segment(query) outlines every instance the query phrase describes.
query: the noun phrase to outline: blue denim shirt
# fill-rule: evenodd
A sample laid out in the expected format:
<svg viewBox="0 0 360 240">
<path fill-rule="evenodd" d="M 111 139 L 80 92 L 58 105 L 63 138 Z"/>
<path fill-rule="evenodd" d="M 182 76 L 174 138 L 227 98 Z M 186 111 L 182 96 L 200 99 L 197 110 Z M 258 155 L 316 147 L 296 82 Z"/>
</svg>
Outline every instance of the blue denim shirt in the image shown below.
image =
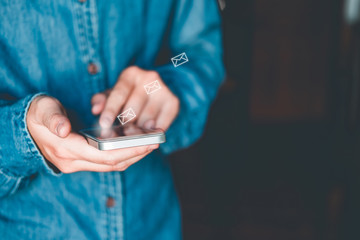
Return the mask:
<svg viewBox="0 0 360 240">
<path fill-rule="evenodd" d="M 0 0 L 0 227 L 1 239 L 181 239 L 181 223 L 179 207 L 168 163 L 163 156 L 179 149 L 188 146 L 201 136 L 210 105 L 223 78 L 220 18 L 215 0 L 89 0 L 85 1 L 73 0 L 10 0 Z M 29 105 L 38 94 L 45 93 L 60 100 L 70 113 L 74 113 L 85 127 L 97 121 L 90 111 L 90 100 L 93 95 L 113 86 L 121 72 L 131 64 L 145 69 L 158 71 L 164 81 L 179 98 L 181 103 L 180 113 L 167 133 L 167 142 L 157 151 L 122 172 L 99 173 L 93 172 L 81 172 L 70 174 L 57 174 L 47 164 L 28 132 L 25 119 Z M 190 61 L 176 68 L 171 63 L 157 64 L 155 60 L 162 48 L 168 49 L 172 57 L 185 51 Z M 89 74 L 87 67 L 93 62 L 99 70 L 97 74 Z M 113 204 L 106 204 L 110 197 L 114 199 Z"/>
</svg>

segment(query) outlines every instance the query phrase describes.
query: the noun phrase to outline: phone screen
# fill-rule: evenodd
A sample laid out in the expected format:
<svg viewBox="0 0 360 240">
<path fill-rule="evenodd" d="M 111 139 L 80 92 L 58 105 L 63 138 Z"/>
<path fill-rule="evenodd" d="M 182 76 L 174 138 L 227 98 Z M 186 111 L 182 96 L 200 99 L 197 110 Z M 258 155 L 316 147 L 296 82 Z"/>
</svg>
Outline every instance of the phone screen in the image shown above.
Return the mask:
<svg viewBox="0 0 360 240">
<path fill-rule="evenodd" d="M 144 129 L 132 124 L 128 124 L 125 126 L 114 126 L 110 128 L 91 128 L 80 131 L 84 134 L 100 140 L 106 140 L 113 139 L 121 137 L 141 136 L 142 135 L 154 134 L 163 133 L 163 130 L 159 129 Z"/>
</svg>

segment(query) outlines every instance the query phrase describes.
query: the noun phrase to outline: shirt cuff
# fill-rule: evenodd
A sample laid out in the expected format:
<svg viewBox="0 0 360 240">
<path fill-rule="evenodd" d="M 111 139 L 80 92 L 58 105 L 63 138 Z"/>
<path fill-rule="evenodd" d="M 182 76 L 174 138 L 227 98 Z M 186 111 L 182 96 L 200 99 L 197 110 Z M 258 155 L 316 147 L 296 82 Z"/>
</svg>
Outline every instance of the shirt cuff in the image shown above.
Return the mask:
<svg viewBox="0 0 360 240">
<path fill-rule="evenodd" d="M 27 125 L 26 118 L 28 110 L 32 101 L 37 97 L 46 94 L 44 93 L 37 93 L 39 94 L 30 95 L 21 100 L 14 104 L 13 108 L 14 110 L 11 120 L 13 135 L 13 139 L 15 147 L 15 151 L 17 151 L 16 157 L 9 159 L 6 165 L 7 166 L 2 169 L 2 173 L 8 177 L 24 177 L 29 176 L 39 171 L 45 171 L 53 175 L 59 175 L 49 167 L 37 146 L 31 136 L 28 130 Z"/>
</svg>

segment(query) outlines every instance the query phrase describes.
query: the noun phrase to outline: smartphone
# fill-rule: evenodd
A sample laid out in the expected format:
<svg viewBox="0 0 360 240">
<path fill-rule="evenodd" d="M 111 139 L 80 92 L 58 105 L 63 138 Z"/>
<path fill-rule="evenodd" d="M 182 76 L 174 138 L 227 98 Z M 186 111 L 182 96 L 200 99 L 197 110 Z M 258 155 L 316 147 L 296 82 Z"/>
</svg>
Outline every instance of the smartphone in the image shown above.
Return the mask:
<svg viewBox="0 0 360 240">
<path fill-rule="evenodd" d="M 94 128 L 84 129 L 79 132 L 81 134 L 85 137 L 90 145 L 95 147 L 100 150 L 108 150 L 126 148 L 147 145 L 158 144 L 165 143 L 166 139 L 164 131 L 160 129 L 144 129 L 132 124 L 128 124 L 125 126 L 115 126 L 106 129 L 102 128 Z"/>
</svg>

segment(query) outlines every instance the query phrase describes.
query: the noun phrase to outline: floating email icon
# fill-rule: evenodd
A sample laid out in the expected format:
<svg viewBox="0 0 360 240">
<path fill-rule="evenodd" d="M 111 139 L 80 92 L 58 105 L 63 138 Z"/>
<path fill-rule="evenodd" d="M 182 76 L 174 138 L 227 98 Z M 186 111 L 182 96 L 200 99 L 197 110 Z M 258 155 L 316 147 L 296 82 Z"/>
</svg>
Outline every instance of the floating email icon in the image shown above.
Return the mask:
<svg viewBox="0 0 360 240">
<path fill-rule="evenodd" d="M 128 109 L 122 113 L 117 116 L 117 117 L 122 125 L 123 125 L 130 121 L 136 117 L 135 113 L 132 108 L 130 108 Z"/>
<path fill-rule="evenodd" d="M 144 86 L 145 90 L 148 95 L 153 93 L 156 92 L 156 91 L 161 89 L 160 82 L 159 84 L 158 80 L 156 80 L 152 82 L 145 85 Z"/>
<path fill-rule="evenodd" d="M 172 58 L 171 57 L 172 64 L 173 62 L 174 67 L 177 67 L 189 61 L 187 56 L 186 56 L 185 52 L 183 53 L 182 53 Z"/>
</svg>

